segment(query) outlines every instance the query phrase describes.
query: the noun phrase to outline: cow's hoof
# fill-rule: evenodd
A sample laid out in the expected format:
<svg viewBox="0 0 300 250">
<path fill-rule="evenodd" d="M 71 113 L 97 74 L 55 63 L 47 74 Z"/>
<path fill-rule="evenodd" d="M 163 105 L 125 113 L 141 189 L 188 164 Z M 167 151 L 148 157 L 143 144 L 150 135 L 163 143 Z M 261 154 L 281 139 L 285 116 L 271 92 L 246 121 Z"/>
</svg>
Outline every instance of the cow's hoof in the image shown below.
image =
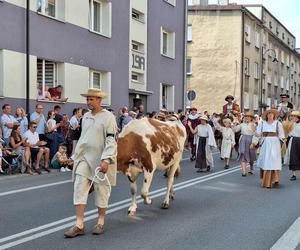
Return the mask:
<svg viewBox="0 0 300 250">
<path fill-rule="evenodd" d="M 163 204 L 162 202 L 161 208 L 164 209 L 168 209 L 169 208 L 169 204 L 165 202 Z"/>
<path fill-rule="evenodd" d="M 151 205 L 152 204 L 152 200 L 148 198 L 146 199 L 144 199 L 144 204 L 147 205 Z"/>
</svg>

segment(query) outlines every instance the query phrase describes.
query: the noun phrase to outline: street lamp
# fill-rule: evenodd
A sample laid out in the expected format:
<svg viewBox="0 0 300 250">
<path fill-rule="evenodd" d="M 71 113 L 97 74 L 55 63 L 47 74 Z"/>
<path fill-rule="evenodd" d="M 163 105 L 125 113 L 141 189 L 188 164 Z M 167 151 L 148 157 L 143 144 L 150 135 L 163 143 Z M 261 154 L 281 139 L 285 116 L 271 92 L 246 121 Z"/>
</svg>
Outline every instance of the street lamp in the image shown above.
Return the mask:
<svg viewBox="0 0 300 250">
<path fill-rule="evenodd" d="M 263 70 L 264 59 L 265 55 L 269 52 L 272 52 L 274 57 L 272 61 L 273 63 L 277 63 L 278 61 L 277 57 L 276 56 L 276 51 L 274 49 L 270 48 L 266 50 L 265 51 L 261 50 L 261 67 L 260 76 L 261 74 L 260 81 L 260 101 L 259 106 L 260 110 L 260 114 L 262 114 L 263 109 L 267 107 L 268 105 L 265 103 L 263 103 Z"/>
</svg>

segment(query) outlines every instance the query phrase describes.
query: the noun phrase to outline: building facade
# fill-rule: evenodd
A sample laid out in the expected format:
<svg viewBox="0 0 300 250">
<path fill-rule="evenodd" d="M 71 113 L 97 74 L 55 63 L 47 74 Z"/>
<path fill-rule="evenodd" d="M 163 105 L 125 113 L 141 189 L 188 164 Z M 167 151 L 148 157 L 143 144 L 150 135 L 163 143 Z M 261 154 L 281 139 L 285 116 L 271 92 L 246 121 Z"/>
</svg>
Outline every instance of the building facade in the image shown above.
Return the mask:
<svg viewBox="0 0 300 250">
<path fill-rule="evenodd" d="M 276 107 L 280 100 L 280 93 L 290 93 L 292 103 L 298 108 L 300 104 L 300 57 L 295 48 L 295 37 L 266 9 L 261 5 L 242 5 L 231 4 L 225 5 L 189 6 L 188 29 L 187 80 L 188 90 L 196 91 L 196 98 L 191 104 L 197 106 L 202 110 L 207 110 L 211 112 L 221 112 L 225 96 L 230 94 L 234 96 L 237 103 L 241 105 L 243 111 L 252 110 L 260 114 L 266 107 Z M 272 27 L 268 26 L 271 21 Z"/>
<path fill-rule="evenodd" d="M 29 86 L 30 112 L 34 109 L 39 89 L 42 94 L 48 87 L 63 86 L 63 96 L 69 100 L 61 105 L 66 112 L 84 104 L 86 100 L 79 95 L 90 87 L 99 88 L 108 93 L 108 98 L 103 100 L 103 105 L 116 110 L 125 105 L 131 107 L 143 104 L 149 110 L 157 110 L 164 106 L 164 98 L 171 100 L 165 107 L 171 110 L 183 107 L 183 92 L 185 75 L 184 71 L 185 49 L 185 27 L 186 7 L 183 1 L 169 0 L 150 1 L 146 0 L 30 0 L 29 17 L 29 37 L 28 41 L 29 49 Z M 0 2 L 0 104 L 9 103 L 13 106 L 20 106 L 25 107 L 26 89 L 26 25 L 27 11 L 26 0 L 8 0 Z M 164 96 L 162 85 L 172 86 L 174 91 Z M 169 52 L 173 54 L 169 58 L 161 51 L 164 44 Z M 52 107 L 54 103 L 46 100 L 43 105 Z M 168 30 L 169 34 L 163 35 L 162 29 Z M 163 10 L 165 17 L 161 18 Z"/>
</svg>

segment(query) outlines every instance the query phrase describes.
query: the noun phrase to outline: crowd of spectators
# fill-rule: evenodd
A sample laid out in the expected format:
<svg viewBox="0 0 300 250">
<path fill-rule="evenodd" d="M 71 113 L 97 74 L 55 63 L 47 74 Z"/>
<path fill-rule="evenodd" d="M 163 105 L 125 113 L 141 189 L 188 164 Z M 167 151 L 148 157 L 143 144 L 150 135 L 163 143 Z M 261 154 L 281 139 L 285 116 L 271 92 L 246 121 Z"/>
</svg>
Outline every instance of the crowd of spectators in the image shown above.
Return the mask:
<svg viewBox="0 0 300 250">
<path fill-rule="evenodd" d="M 88 111 L 82 108 L 75 108 L 70 118 L 67 114 L 63 114 L 60 105 L 55 105 L 50 111 L 44 111 L 43 104 L 39 103 L 35 106 L 35 111 L 28 116 L 22 107 L 17 107 L 13 116 L 11 105 L 5 103 L 2 108 L 2 114 L 0 122 L 0 135 L 1 139 L 0 146 L 0 174 L 9 173 L 6 170 L 12 170 L 10 173 L 27 173 L 31 175 L 35 173 L 42 174 L 42 169 L 50 173 L 53 169 L 57 169 L 63 172 L 71 170 L 73 163 L 72 158 L 76 145 L 81 133 L 81 124 L 83 115 Z M 135 119 L 140 119 L 144 117 L 155 118 L 162 121 L 166 120 L 171 113 L 164 109 L 158 112 L 145 113 L 143 104 L 130 110 L 125 106 L 120 109 L 118 113 L 115 113 L 119 132 L 131 121 Z M 185 122 L 185 117 L 182 110 L 178 110 L 178 114 L 183 123 Z M 52 92 L 51 96 L 55 96 Z"/>
<path fill-rule="evenodd" d="M 52 169 L 58 169 L 64 172 L 72 169 L 73 162 L 71 157 L 74 153 L 75 148 L 81 132 L 80 127 L 82 115 L 88 110 L 76 107 L 73 111 L 73 115 L 70 120 L 67 114 L 62 114 L 61 106 L 55 105 L 53 109 L 48 111 L 46 117 L 44 114 L 44 106 L 40 103 L 35 106 L 35 111 L 28 116 L 22 107 L 17 108 L 14 116 L 10 104 L 3 104 L 2 109 L 0 132 L 0 174 L 11 173 L 27 173 L 31 175 L 35 172 L 42 175 L 41 168 L 50 173 Z"/>
</svg>

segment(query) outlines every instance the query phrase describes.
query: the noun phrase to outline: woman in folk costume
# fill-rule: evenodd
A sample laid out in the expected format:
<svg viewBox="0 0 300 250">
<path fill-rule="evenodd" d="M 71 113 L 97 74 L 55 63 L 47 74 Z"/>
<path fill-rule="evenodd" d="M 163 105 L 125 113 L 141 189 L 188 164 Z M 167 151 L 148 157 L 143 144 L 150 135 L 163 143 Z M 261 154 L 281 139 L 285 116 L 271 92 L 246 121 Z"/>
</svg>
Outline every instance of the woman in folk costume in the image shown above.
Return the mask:
<svg viewBox="0 0 300 250">
<path fill-rule="evenodd" d="M 243 123 L 239 124 L 235 124 L 233 128 L 234 132 L 238 132 L 239 131 L 241 132 L 241 136 L 239 142 L 239 159 L 241 163 L 242 173 L 243 177 L 247 176 L 246 171 L 246 167 L 248 162 L 250 165 L 250 169 L 249 174 L 253 175 L 254 171 L 254 162 L 256 159 L 256 150 L 254 147 L 250 147 L 252 143 L 256 144 L 259 142 L 258 141 L 254 139 L 258 138 L 254 136 L 256 131 L 256 125 L 254 121 L 254 113 L 252 112 L 246 112 L 244 116 L 244 118 Z"/>
<path fill-rule="evenodd" d="M 208 124 L 208 120 L 209 121 L 207 116 L 203 115 L 204 116 L 200 116 L 200 124 L 194 129 L 190 121 L 188 123 L 189 128 L 192 133 L 195 134 L 194 138 L 196 146 L 196 161 L 195 168 L 199 168 L 197 172 L 202 172 L 205 170 L 210 171 L 214 166 L 213 158 L 212 153 L 212 149 L 213 147 L 217 147 L 216 144 L 213 131 L 211 126 Z"/>
<path fill-rule="evenodd" d="M 191 150 L 191 155 L 190 160 L 193 161 L 196 159 L 196 145 L 194 142 L 194 135 L 191 131 L 189 127 L 190 126 L 186 126 L 187 133 L 188 137 L 188 142 L 190 146 Z M 194 129 L 196 128 L 198 124 L 200 124 L 199 118 L 200 116 L 197 112 L 197 108 L 193 107 L 192 107 L 188 116 L 188 117 L 187 121 L 191 123 L 191 127 Z"/>
<path fill-rule="evenodd" d="M 225 161 L 225 165 L 224 168 L 227 169 L 229 168 L 229 163 L 231 155 L 232 149 L 234 147 L 235 143 L 235 135 L 231 127 L 231 121 L 229 118 L 225 118 L 222 122 L 223 122 L 224 126 L 222 126 L 218 123 L 215 124 L 215 128 L 221 132 L 222 134 L 223 140 L 222 138 L 221 153 L 221 159 L 222 157 Z"/>
<path fill-rule="evenodd" d="M 290 179 L 292 181 L 296 180 L 296 170 L 300 170 L 300 112 L 298 111 L 293 111 L 290 116 L 291 117 L 292 127 L 291 125 L 291 130 L 288 135 L 289 136 L 289 140 L 288 147 L 285 157 L 285 164 L 289 165 L 289 169 L 292 171 L 292 175 Z"/>
<path fill-rule="evenodd" d="M 283 128 L 281 123 L 277 119 L 280 112 L 275 109 L 270 109 L 266 111 L 262 114 L 263 122 L 259 123 L 256 131 L 257 136 L 261 137 L 261 145 L 259 157 L 257 162 L 257 166 L 260 167 L 260 173 L 261 183 L 262 187 L 271 188 L 275 185 L 279 184 L 280 180 L 280 172 L 282 168 L 281 147 L 281 142 L 285 142 L 285 137 Z"/>
</svg>

